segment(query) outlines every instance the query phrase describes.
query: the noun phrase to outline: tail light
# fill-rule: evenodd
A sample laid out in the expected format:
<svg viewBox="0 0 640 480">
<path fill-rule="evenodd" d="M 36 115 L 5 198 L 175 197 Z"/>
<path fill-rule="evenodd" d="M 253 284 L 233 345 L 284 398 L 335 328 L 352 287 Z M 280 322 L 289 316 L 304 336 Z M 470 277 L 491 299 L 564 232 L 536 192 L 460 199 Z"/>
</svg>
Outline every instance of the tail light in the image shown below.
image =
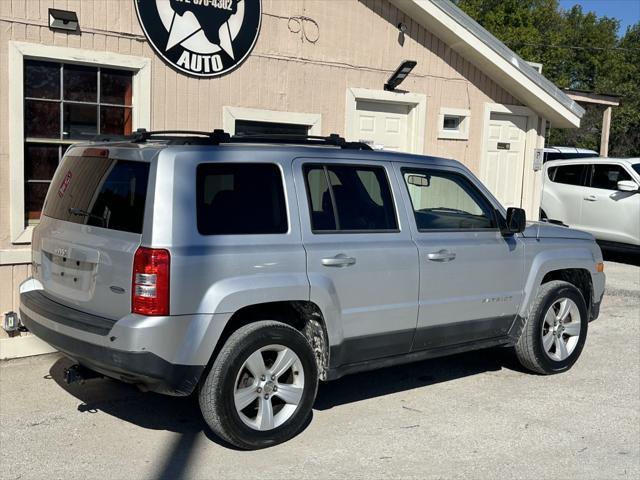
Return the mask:
<svg viewBox="0 0 640 480">
<path fill-rule="evenodd" d="M 170 255 L 169 251 L 162 249 L 155 249 L 140 247 L 136 252 L 134 258 L 132 281 L 132 312 L 143 315 L 169 315 L 169 295 Z"/>
</svg>

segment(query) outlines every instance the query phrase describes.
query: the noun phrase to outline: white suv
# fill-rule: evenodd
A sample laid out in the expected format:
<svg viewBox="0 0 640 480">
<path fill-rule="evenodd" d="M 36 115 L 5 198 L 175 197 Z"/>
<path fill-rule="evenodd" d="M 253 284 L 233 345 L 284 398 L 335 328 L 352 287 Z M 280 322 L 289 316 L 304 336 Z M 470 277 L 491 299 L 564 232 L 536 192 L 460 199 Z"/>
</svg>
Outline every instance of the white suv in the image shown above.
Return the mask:
<svg viewBox="0 0 640 480">
<path fill-rule="evenodd" d="M 640 252 L 640 159 L 589 158 L 591 159 L 549 161 L 544 166 L 544 180 L 541 204 L 541 219 L 561 222 L 573 228 L 584 230 L 593 234 L 598 241 L 607 246 L 629 248 Z"/>
</svg>

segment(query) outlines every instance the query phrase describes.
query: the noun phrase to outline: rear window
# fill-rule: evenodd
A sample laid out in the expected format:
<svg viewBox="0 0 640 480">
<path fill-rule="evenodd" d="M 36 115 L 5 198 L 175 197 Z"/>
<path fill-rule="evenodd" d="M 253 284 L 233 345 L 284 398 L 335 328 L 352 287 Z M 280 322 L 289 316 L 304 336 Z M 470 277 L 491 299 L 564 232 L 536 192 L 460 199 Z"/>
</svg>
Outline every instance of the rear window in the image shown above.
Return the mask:
<svg viewBox="0 0 640 480">
<path fill-rule="evenodd" d="M 575 165 L 571 165 L 554 167 L 549 168 L 548 172 L 549 178 L 552 182 L 573 185 L 583 185 L 583 177 L 584 165 L 580 164 Z"/>
<path fill-rule="evenodd" d="M 288 232 L 286 206 L 282 178 L 279 168 L 273 164 L 232 163 L 234 164 L 208 163 L 197 166 L 196 194 L 197 198 L 197 224 L 199 232 L 204 235 L 257 234 L 279 234 Z"/>
<path fill-rule="evenodd" d="M 101 157 L 75 156 L 67 156 L 56 171 L 51 184 L 44 207 L 44 214 L 49 217 L 69 222 L 140 234 L 142 231 L 149 172 L 149 163 L 114 159 Z"/>
</svg>

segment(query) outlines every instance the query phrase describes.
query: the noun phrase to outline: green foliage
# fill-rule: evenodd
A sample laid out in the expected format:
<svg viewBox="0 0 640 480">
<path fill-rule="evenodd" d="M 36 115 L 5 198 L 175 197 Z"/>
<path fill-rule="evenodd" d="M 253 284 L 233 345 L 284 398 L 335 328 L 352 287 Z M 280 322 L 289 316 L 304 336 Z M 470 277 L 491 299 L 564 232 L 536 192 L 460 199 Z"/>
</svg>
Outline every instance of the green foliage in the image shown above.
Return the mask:
<svg viewBox="0 0 640 480">
<path fill-rule="evenodd" d="M 619 21 L 609 17 L 599 17 L 592 12 L 586 12 L 578 5 L 568 10 L 561 9 L 557 0 L 453 0 L 456 4 L 525 60 L 542 63 L 544 75 L 560 87 L 620 96 L 620 106 L 613 108 L 612 123 L 609 152 L 611 156 L 640 156 L 640 23 L 629 28 L 622 37 L 618 37 Z M 548 145 L 570 145 L 599 150 L 602 107 L 589 105 L 582 121 L 580 130 L 551 129 Z"/>
</svg>

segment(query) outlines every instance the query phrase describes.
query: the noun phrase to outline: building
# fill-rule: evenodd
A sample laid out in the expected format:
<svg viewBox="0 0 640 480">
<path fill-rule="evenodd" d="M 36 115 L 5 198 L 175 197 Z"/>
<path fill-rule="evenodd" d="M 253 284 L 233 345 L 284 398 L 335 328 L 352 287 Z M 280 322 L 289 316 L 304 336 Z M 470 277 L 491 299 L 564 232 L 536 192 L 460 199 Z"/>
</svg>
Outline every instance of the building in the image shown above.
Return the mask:
<svg viewBox="0 0 640 480">
<path fill-rule="evenodd" d="M 72 0 L 14 0 L 0 2 L 0 312 L 18 311 L 18 285 L 29 273 L 31 232 L 39 217 L 43 199 L 56 166 L 67 146 L 97 134 L 123 134 L 142 127 L 154 130 L 184 129 L 209 131 L 220 127 L 231 133 L 272 131 L 315 135 L 336 133 L 383 148 L 455 158 L 470 167 L 507 206 L 523 206 L 531 217 L 537 217 L 541 180 L 534 157 L 535 150 L 543 147 L 546 122 L 557 128 L 579 127 L 582 108 L 451 3 L 444 0 Z M 393 92 L 383 88 L 391 75 L 404 60 L 416 61 L 415 68 Z M 49 11 L 62 3 L 66 11 Z M 207 52 L 203 44 L 216 46 Z"/>
</svg>

